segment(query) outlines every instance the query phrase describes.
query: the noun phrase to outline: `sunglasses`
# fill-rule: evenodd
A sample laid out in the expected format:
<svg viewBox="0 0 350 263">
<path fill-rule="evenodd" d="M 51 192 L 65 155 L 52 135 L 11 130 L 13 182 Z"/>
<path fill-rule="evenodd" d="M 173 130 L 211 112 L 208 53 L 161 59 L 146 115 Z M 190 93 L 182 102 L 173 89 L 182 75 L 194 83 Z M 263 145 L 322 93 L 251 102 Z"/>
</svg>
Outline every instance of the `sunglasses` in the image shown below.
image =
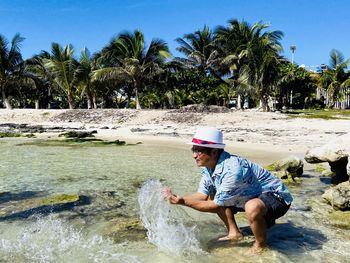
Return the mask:
<svg viewBox="0 0 350 263">
<path fill-rule="evenodd" d="M 197 154 L 195 155 L 208 154 L 212 151 L 211 150 L 210 148 L 198 148 L 192 147 L 191 149 L 192 153 Z"/>
</svg>

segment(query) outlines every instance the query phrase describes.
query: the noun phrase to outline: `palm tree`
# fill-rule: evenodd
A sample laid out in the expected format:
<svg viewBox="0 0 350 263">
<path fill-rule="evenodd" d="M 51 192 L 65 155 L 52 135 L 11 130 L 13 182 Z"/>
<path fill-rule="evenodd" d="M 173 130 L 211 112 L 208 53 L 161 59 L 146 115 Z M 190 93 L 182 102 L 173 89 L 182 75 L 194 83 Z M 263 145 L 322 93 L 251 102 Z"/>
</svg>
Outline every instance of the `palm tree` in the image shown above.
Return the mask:
<svg viewBox="0 0 350 263">
<path fill-rule="evenodd" d="M 261 100 L 263 111 L 269 111 L 268 98 L 277 81 L 277 71 L 281 58 L 278 54 L 282 49 L 280 42 L 283 35 L 282 31 L 263 32 L 269 25 L 258 22 L 251 26 L 245 21 L 240 22 L 237 20 L 229 20 L 229 27 L 218 27 L 216 30 L 216 40 L 223 49 L 225 56 L 223 59 L 223 64 L 227 68 L 226 72 L 230 71 L 234 79 L 239 83 L 247 87 L 254 87 L 256 95 Z"/>
<path fill-rule="evenodd" d="M 119 82 L 123 80 L 128 82 L 128 86 L 132 88 L 135 94 L 136 106 L 137 109 L 141 109 L 139 98 L 139 93 L 142 92 L 145 87 L 147 80 L 151 79 L 158 75 L 162 72 L 162 65 L 165 61 L 165 59 L 171 56 L 167 45 L 164 41 L 157 39 L 153 39 L 147 50 L 145 46 L 144 36 L 142 32 L 135 30 L 133 33 L 127 32 L 122 33 L 112 40 L 102 51 L 101 60 L 105 62 L 106 67 L 95 71 L 94 74 L 94 79 L 114 79 Z"/>
<path fill-rule="evenodd" d="M 337 50 L 333 49 L 330 54 L 330 63 L 328 68 L 324 71 L 319 79 L 318 84 L 319 87 L 327 90 L 328 104 L 332 109 L 335 105 L 336 101 L 338 101 L 342 95 L 341 92 L 341 87 L 345 87 L 350 85 L 350 80 L 347 76 L 345 70 L 349 63 L 350 59 L 345 60 L 343 54 Z"/>
<path fill-rule="evenodd" d="M 96 92 L 94 91 L 94 87 L 96 86 L 92 81 L 91 77 L 94 67 L 95 62 L 87 48 L 85 48 L 81 51 L 81 55 L 79 60 L 79 64 L 77 68 L 74 76 L 77 83 L 78 89 L 82 95 L 85 94 L 87 98 L 87 108 L 91 110 L 92 107 L 97 108 L 96 101 Z"/>
<path fill-rule="evenodd" d="M 220 53 L 217 47 L 214 42 L 214 36 L 207 26 L 204 26 L 203 30 L 198 30 L 193 33 L 185 34 L 183 38 L 177 38 L 176 40 L 180 46 L 176 49 L 184 54 L 187 58 L 177 58 L 177 60 L 181 62 L 185 65 L 191 68 L 196 68 L 202 72 L 206 74 L 210 73 L 216 75 L 217 68 L 219 64 L 220 58 Z"/>
<path fill-rule="evenodd" d="M 10 102 L 8 98 L 8 92 L 7 88 L 14 82 L 20 78 L 23 68 L 23 60 L 20 51 L 21 43 L 23 42 L 24 38 L 19 35 L 21 34 L 16 34 L 13 38 L 11 42 L 11 46 L 8 48 L 8 42 L 4 36 L 0 35 L 0 87 L 2 95 L 2 99 L 7 109 L 12 109 Z"/>
<path fill-rule="evenodd" d="M 54 81 L 58 88 L 62 90 L 66 94 L 69 106 L 69 110 L 74 108 L 74 96 L 76 88 L 75 83 L 75 73 L 78 67 L 78 63 L 74 57 L 74 50 L 71 44 L 68 45 L 63 48 L 57 43 L 52 43 L 52 47 L 51 52 L 49 58 L 45 58 L 44 61 L 45 66 L 50 72 L 54 77 Z"/>
<path fill-rule="evenodd" d="M 44 98 L 47 103 L 47 107 L 49 108 L 51 107 L 50 102 L 52 96 L 51 91 L 52 86 L 54 82 L 54 76 L 49 72 L 44 63 L 44 59 L 50 59 L 50 55 L 47 51 L 42 51 L 39 55 L 35 55 L 25 61 L 25 66 L 26 68 L 25 73 L 25 77 L 32 80 L 33 86 L 33 92 L 35 96 L 35 108 L 38 109 L 39 107 L 40 98 Z"/>
</svg>

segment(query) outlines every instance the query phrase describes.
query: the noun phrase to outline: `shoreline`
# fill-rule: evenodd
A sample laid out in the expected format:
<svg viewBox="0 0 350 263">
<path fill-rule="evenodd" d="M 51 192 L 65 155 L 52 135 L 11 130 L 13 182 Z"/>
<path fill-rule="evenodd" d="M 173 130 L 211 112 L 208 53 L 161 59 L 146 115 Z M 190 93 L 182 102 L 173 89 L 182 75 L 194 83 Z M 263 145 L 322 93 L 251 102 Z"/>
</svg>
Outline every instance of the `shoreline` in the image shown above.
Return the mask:
<svg viewBox="0 0 350 263">
<path fill-rule="evenodd" d="M 220 112 L 185 112 L 177 110 L 145 110 L 125 109 L 65 110 L 48 109 L 44 110 L 24 109 L 5 110 L 0 109 L 0 124 L 12 123 L 17 124 L 36 125 L 50 128 L 55 127 L 71 128 L 88 131 L 97 130 L 96 138 L 107 140 L 113 140 L 120 139 L 129 142 L 146 141 L 151 144 L 156 143 L 170 143 L 176 145 L 183 145 L 184 149 L 197 128 L 203 126 L 215 126 L 222 129 L 228 151 L 249 157 L 262 160 L 272 160 L 279 156 L 279 160 L 289 155 L 298 155 L 301 159 L 308 149 L 324 145 L 342 135 L 349 133 L 350 129 L 350 120 L 334 120 L 291 118 L 281 113 L 265 112 L 259 112 L 255 110 Z M 36 138 L 44 138 L 57 136 L 53 133 L 38 133 Z"/>
</svg>

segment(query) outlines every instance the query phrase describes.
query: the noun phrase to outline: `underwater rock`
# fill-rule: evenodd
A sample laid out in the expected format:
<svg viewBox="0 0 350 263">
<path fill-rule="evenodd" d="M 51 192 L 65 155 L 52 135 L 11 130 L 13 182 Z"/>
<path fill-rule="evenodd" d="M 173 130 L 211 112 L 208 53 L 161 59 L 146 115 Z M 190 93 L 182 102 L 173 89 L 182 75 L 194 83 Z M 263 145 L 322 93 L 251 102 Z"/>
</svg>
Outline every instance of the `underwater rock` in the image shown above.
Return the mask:
<svg viewBox="0 0 350 263">
<path fill-rule="evenodd" d="M 130 207 L 127 207 L 125 202 L 120 195 L 124 195 L 116 191 L 108 191 L 98 192 L 84 191 L 79 194 L 87 196 L 90 202 L 88 206 L 78 206 L 73 208 L 72 211 L 76 212 L 79 216 L 84 217 L 90 216 L 104 218 L 104 220 L 110 221 L 118 215 L 126 216 L 130 210 Z"/>
<path fill-rule="evenodd" d="M 71 209 L 75 206 L 83 205 L 91 203 L 88 197 L 75 194 L 67 195 L 69 194 L 63 194 L 47 197 L 35 197 L 27 199 L 15 200 L 9 200 L 0 204 L 0 220 L 14 219 L 19 218 L 27 218 L 35 214 L 48 214 L 53 212 L 57 212 Z"/>
<path fill-rule="evenodd" d="M 345 229 L 350 229 L 350 211 L 341 211 L 337 210 L 339 211 L 332 211 L 329 215 L 329 223 L 334 226 L 337 227 Z"/>
<path fill-rule="evenodd" d="M 38 140 L 17 144 L 17 146 L 30 145 L 40 146 L 45 147 L 45 146 L 64 147 L 71 147 L 88 146 L 92 147 L 103 146 L 110 146 L 108 145 L 117 146 L 122 146 L 126 145 L 128 146 L 140 144 L 141 143 L 132 144 L 128 144 L 124 141 L 120 140 L 109 141 L 105 141 L 101 139 L 93 138 L 78 138 L 74 137 L 72 138 L 60 139 L 56 140 L 52 139 L 44 140 Z"/>
<path fill-rule="evenodd" d="M 9 132 L 0 132 L 0 138 L 13 137 L 22 137 L 22 134 L 21 133 Z"/>
<path fill-rule="evenodd" d="M 92 131 L 70 131 L 65 133 L 59 134 L 59 137 L 73 138 L 81 138 L 94 137 L 93 133 L 94 134 L 98 133 L 97 132 L 96 130 Z"/>
<path fill-rule="evenodd" d="M 147 230 L 145 228 L 142 224 L 139 218 L 133 217 L 128 218 L 124 217 L 114 217 L 111 221 L 112 224 L 110 228 L 107 229 L 108 233 L 107 235 L 112 238 L 114 242 L 119 243 L 127 241 L 135 241 L 144 240 L 146 237 Z"/>
<path fill-rule="evenodd" d="M 336 210 L 350 210 L 350 182 L 348 181 L 349 182 L 344 182 L 337 185 L 325 191 L 325 192 L 322 196 L 328 203 L 332 205 L 332 207 Z"/>
<path fill-rule="evenodd" d="M 292 180 L 294 181 L 296 177 L 300 177 L 303 173 L 303 166 L 304 166 L 303 162 L 299 157 L 293 156 L 292 155 L 277 161 L 269 167 L 273 167 L 273 170 L 277 172 L 277 176 L 281 178 L 282 179 L 287 179 Z"/>
<path fill-rule="evenodd" d="M 321 147 L 317 147 L 307 151 L 305 155 L 305 160 L 309 163 L 317 163 L 328 162 L 330 166 L 331 170 L 334 174 L 332 178 L 332 184 L 338 184 L 349 180 L 348 170 L 347 172 L 348 158 L 349 154 L 345 147 L 339 144 L 327 144 Z"/>
</svg>

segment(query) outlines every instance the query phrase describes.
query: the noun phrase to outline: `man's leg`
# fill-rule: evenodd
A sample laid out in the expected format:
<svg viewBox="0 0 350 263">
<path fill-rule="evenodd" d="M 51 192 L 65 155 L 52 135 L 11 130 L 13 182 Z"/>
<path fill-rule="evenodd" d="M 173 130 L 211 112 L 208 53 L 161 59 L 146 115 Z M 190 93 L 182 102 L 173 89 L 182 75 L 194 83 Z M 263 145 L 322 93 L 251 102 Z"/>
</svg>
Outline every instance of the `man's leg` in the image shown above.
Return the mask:
<svg viewBox="0 0 350 263">
<path fill-rule="evenodd" d="M 219 207 L 217 213 L 220 218 L 224 223 L 228 231 L 228 235 L 223 237 L 218 238 L 217 241 L 234 240 L 239 240 L 243 238 L 243 236 L 236 223 L 233 212 L 232 212 L 231 208 L 227 207 Z"/>
<path fill-rule="evenodd" d="M 245 211 L 247 216 L 253 233 L 255 237 L 255 242 L 250 252 L 257 253 L 261 252 L 266 246 L 266 234 L 267 226 L 266 221 L 264 217 L 266 215 L 267 209 L 264 203 L 261 199 L 257 198 L 256 198 L 249 200 L 245 205 Z"/>
</svg>

